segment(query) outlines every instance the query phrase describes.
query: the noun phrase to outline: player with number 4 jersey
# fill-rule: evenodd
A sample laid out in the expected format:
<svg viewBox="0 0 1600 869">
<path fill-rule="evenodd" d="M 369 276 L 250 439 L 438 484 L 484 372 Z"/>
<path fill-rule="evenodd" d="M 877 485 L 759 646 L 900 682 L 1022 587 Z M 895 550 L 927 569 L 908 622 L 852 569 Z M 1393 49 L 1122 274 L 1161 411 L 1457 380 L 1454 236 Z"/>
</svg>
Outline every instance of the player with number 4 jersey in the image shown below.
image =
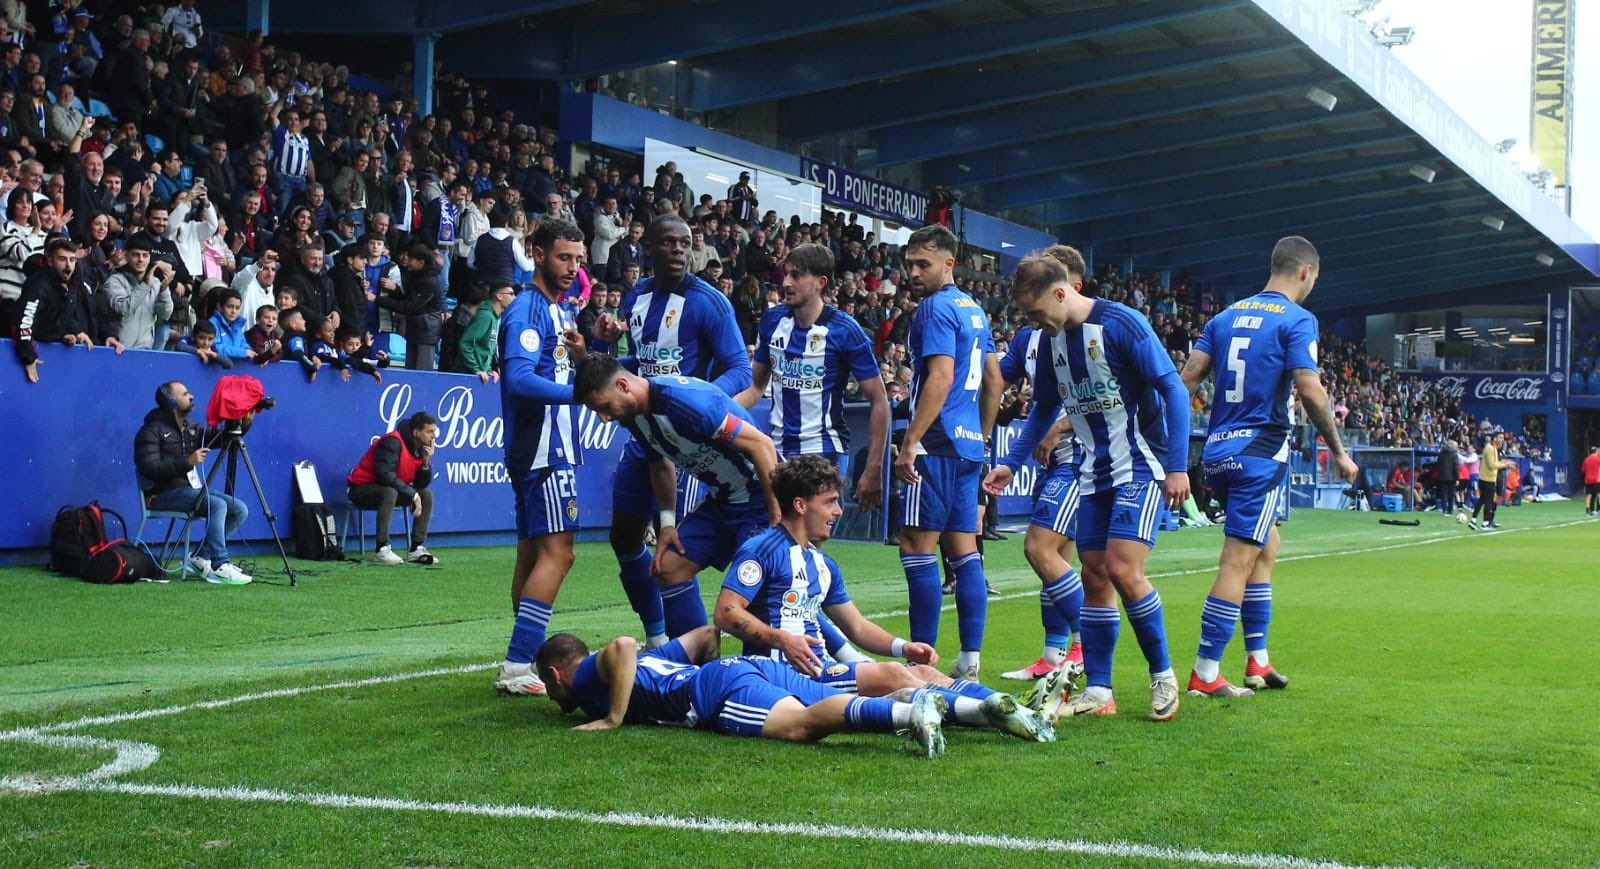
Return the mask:
<svg viewBox="0 0 1600 869">
<path fill-rule="evenodd" d="M 1307 414 L 1328 444 L 1336 468 L 1347 481 L 1354 478 L 1356 467 L 1345 451 L 1318 371 L 1316 318 L 1300 305 L 1312 291 L 1321 269 L 1317 252 L 1308 240 L 1294 235 L 1280 240 L 1272 252 L 1270 278 L 1262 292 L 1233 304 L 1207 323 L 1181 375 L 1191 394 L 1215 367 L 1217 380 L 1203 457 L 1206 480 L 1226 509 L 1225 538 L 1216 580 L 1202 610 L 1200 643 L 1187 691 L 1191 696 L 1246 697 L 1255 689 L 1287 687 L 1288 679 L 1272 668 L 1266 649 L 1272 597 L 1271 576 L 1280 540 L 1276 524 L 1286 493 L 1293 393 L 1297 389 Z M 1239 620 L 1243 622 L 1248 659 L 1244 689 L 1234 686 L 1220 675 L 1220 660 Z"/>
<path fill-rule="evenodd" d="M 1003 387 L 988 318 L 983 308 L 952 283 L 958 242 L 949 228 L 935 224 L 912 232 L 903 252 L 912 291 L 921 298 L 907 337 L 914 370 L 910 398 L 913 414 L 894 464 L 895 478 L 905 484 L 900 554 L 908 585 L 911 639 L 932 645 L 937 642 L 942 596 L 939 562 L 940 544 L 953 572 L 961 651 L 951 676 L 976 679 L 986 621 L 987 585 L 977 541 L 982 463 L 987 459 L 987 433 L 993 428 Z"/>
</svg>

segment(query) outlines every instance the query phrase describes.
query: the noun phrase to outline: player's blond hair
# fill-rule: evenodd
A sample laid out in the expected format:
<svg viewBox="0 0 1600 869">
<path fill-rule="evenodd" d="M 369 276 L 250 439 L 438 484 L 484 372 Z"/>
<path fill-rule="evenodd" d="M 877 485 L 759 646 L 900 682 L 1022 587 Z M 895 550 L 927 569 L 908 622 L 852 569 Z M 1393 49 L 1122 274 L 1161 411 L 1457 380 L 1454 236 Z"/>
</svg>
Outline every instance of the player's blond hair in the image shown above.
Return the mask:
<svg viewBox="0 0 1600 869">
<path fill-rule="evenodd" d="M 1012 294 L 1030 297 L 1046 292 L 1057 286 L 1070 285 L 1075 279 L 1080 280 L 1085 276 L 1087 269 L 1086 260 L 1079 251 L 1069 245 L 1057 244 L 1022 259 L 1013 277 Z"/>
</svg>

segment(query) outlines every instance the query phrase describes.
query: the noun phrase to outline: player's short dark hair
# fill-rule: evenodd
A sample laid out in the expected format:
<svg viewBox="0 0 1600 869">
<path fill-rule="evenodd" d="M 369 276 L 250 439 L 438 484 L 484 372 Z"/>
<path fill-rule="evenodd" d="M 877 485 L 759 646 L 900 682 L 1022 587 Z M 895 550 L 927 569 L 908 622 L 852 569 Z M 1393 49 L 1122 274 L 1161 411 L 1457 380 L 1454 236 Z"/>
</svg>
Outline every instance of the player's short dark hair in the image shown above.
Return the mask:
<svg viewBox="0 0 1600 869">
<path fill-rule="evenodd" d="M 681 225 L 687 230 L 689 224 L 680 216 L 673 213 L 666 213 L 651 219 L 646 229 L 645 238 L 652 242 L 657 239 L 661 231 L 668 225 L 674 224 Z"/>
<path fill-rule="evenodd" d="M 568 663 L 575 659 L 581 660 L 589 654 L 589 649 L 581 639 L 569 633 L 557 633 L 547 638 L 536 657 L 536 666 L 542 678 L 548 679 L 555 667 Z"/>
<path fill-rule="evenodd" d="M 793 503 L 795 499 L 808 500 L 825 491 L 842 489 L 842 481 L 835 466 L 826 459 L 815 455 L 802 455 L 780 465 L 774 470 L 772 477 L 772 491 L 785 515 L 793 514 Z"/>
<path fill-rule="evenodd" d="M 832 279 L 835 267 L 835 257 L 829 248 L 815 243 L 806 243 L 793 247 L 788 256 L 786 262 L 808 275 Z"/>
<path fill-rule="evenodd" d="M 614 380 L 617 374 L 623 370 L 621 364 L 612 356 L 602 353 L 590 353 L 578 366 L 573 382 L 573 396 L 576 403 L 587 404 L 589 399 L 601 391 Z"/>
<path fill-rule="evenodd" d="M 921 228 L 911 233 L 906 243 L 906 248 L 930 248 L 953 256 L 957 255 L 959 243 L 957 236 L 947 227 L 940 224 L 932 224 Z"/>
<path fill-rule="evenodd" d="M 411 431 L 418 431 L 430 425 L 436 425 L 439 421 L 436 417 L 425 411 L 419 411 L 408 418 L 408 426 Z"/>
<path fill-rule="evenodd" d="M 547 218 L 540 221 L 532 236 L 532 245 L 548 252 L 553 250 L 556 241 L 563 240 L 582 244 L 585 240 L 582 232 L 574 223 L 565 220 Z"/>
<path fill-rule="evenodd" d="M 1271 270 L 1272 274 L 1289 275 L 1296 274 L 1303 265 L 1319 266 L 1320 258 L 1317 249 L 1306 238 L 1299 236 L 1289 236 L 1281 239 L 1276 243 L 1271 255 Z"/>
</svg>

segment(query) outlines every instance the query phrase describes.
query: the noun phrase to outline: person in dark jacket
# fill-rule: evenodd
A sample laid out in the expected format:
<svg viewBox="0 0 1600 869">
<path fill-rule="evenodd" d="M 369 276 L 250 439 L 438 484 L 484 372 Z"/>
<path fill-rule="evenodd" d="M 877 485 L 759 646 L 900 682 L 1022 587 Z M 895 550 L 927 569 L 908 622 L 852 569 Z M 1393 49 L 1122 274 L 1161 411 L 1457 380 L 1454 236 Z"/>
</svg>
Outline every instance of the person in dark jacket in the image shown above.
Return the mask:
<svg viewBox="0 0 1600 869">
<path fill-rule="evenodd" d="M 367 295 L 370 286 L 366 274 L 368 259 L 365 245 L 354 244 L 345 248 L 338 265 L 330 271 L 335 291 L 336 308 L 340 314 L 340 323 L 336 330 L 348 327 L 360 330 L 365 326 Z"/>
<path fill-rule="evenodd" d="M 147 60 L 151 39 L 147 30 L 139 29 L 134 31 L 128 45 L 116 56 L 114 74 L 107 76 L 110 87 L 110 105 L 120 121 L 142 121 L 145 115 L 156 108 L 156 101 Z"/>
<path fill-rule="evenodd" d="M 298 250 L 297 267 L 280 277 L 280 281 L 286 286 L 295 289 L 298 295 L 299 307 L 308 319 L 320 320 L 339 315 L 340 307 L 334 282 L 325 269 L 325 253 L 322 247 L 316 244 L 306 244 Z M 334 322 L 336 329 L 342 322 Z"/>
<path fill-rule="evenodd" d="M 47 243 L 44 256 L 45 267 L 39 269 L 24 282 L 13 308 L 6 332 L 13 339 L 15 352 L 26 370 L 27 379 L 33 384 L 39 381 L 37 343 L 58 343 L 90 349 L 96 344 L 90 333 L 95 329 L 81 301 L 88 293 L 74 273 L 77 261 L 77 245 L 66 238 L 56 238 Z M 114 337 L 105 342 L 120 353 L 122 348 Z"/>
<path fill-rule="evenodd" d="M 377 438 L 347 478 L 349 500 L 358 507 L 377 510 L 374 559 L 378 564 L 395 565 L 403 562 L 389 544 L 389 529 L 396 504 L 408 504 L 414 519 L 407 560 L 430 565 L 438 561 L 424 546 L 433 508 L 433 495 L 428 487 L 432 477 L 431 462 L 439 430 L 437 418 L 425 412 L 418 412 L 410 417 L 400 428 Z"/>
<path fill-rule="evenodd" d="M 242 500 L 205 486 L 201 470 L 211 448 L 218 445 L 223 429 L 202 426 L 188 419 L 196 404 L 193 395 L 181 382 L 173 381 L 162 384 L 156 391 L 156 407 L 147 413 L 134 441 L 134 456 L 139 482 L 148 510 L 194 512 L 199 519 L 202 513 L 207 523 L 204 541 L 188 559 L 188 566 L 214 584 L 244 585 L 253 579 L 230 563 L 226 540 L 238 531 L 249 513 Z M 253 411 L 242 420 L 246 429 L 254 419 Z"/>
<path fill-rule="evenodd" d="M 1460 466 L 1460 457 L 1454 440 L 1447 439 L 1441 447 L 1436 467 L 1437 473 L 1438 504 L 1441 512 L 1448 516 L 1455 512 L 1456 500 L 1456 489 Z"/>
<path fill-rule="evenodd" d="M 434 370 L 437 349 L 443 324 L 443 299 L 440 283 L 440 268 L 434 259 L 434 251 L 425 243 L 418 241 L 400 254 L 399 263 L 402 269 L 402 284 L 397 292 L 377 297 L 376 304 L 381 308 L 406 315 L 405 337 L 407 346 L 406 368 L 413 370 Z"/>
</svg>

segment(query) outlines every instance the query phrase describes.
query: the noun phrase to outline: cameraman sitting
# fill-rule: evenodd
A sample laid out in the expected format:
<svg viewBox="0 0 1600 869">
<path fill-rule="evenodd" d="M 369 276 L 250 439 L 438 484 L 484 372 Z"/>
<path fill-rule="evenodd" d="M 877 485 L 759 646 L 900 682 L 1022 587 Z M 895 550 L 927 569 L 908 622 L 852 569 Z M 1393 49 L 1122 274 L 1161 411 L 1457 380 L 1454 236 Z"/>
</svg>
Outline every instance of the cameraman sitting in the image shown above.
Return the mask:
<svg viewBox="0 0 1600 869">
<path fill-rule="evenodd" d="M 392 513 L 397 503 L 408 503 L 415 518 L 408 560 L 427 565 L 437 564 L 437 559 L 424 547 L 433 506 L 433 493 L 427 488 L 432 476 L 431 461 L 438 432 L 438 420 L 426 412 L 419 412 L 410 417 L 402 427 L 376 439 L 347 479 L 349 500 L 358 507 L 377 510 L 375 562 L 392 566 L 403 562 L 387 542 Z"/>
<path fill-rule="evenodd" d="M 221 429 L 199 426 L 187 418 L 195 405 L 194 397 L 182 383 L 173 380 L 157 388 L 155 408 L 148 412 L 135 439 L 135 463 L 148 510 L 205 513 L 206 538 L 188 560 L 189 567 L 200 573 L 209 583 L 233 585 L 249 584 L 253 579 L 230 563 L 225 540 L 239 530 L 249 512 L 242 501 L 219 491 L 202 488 L 201 466 Z M 253 412 L 243 419 L 247 428 L 253 417 Z"/>
</svg>

